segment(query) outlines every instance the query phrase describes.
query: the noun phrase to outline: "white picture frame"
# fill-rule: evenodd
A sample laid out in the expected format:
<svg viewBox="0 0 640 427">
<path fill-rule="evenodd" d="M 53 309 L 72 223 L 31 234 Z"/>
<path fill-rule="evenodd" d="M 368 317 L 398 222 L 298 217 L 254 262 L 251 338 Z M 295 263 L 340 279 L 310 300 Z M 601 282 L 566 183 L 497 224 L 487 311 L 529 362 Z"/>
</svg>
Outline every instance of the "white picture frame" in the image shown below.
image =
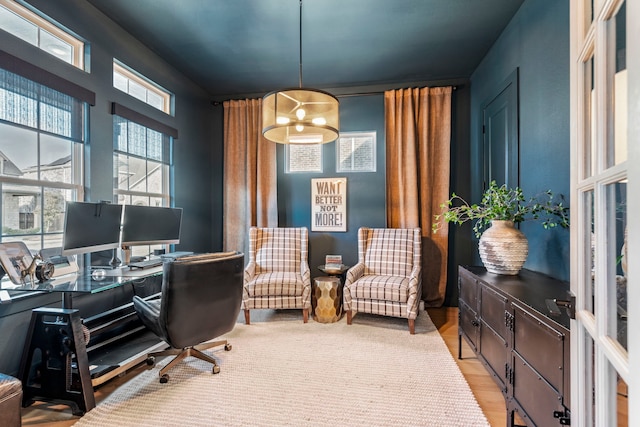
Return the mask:
<svg viewBox="0 0 640 427">
<path fill-rule="evenodd" d="M 311 212 L 311 231 L 337 232 L 347 232 L 347 180 L 344 176 L 339 178 L 325 178 L 311 179 L 311 203 L 312 207 Z"/>
</svg>

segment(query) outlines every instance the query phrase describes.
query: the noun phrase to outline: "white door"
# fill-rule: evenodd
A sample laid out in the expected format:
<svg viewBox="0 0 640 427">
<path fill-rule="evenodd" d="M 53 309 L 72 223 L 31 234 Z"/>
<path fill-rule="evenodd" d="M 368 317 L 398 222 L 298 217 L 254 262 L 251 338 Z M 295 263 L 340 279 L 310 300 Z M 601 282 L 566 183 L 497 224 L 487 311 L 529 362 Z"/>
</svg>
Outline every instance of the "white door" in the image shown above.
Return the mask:
<svg viewBox="0 0 640 427">
<path fill-rule="evenodd" d="M 613 426 L 640 425 L 640 291 L 638 287 L 640 237 L 640 0 L 571 0 L 571 189 L 571 288 L 576 297 L 576 317 L 571 326 L 571 365 L 572 373 L 571 426 Z"/>
</svg>

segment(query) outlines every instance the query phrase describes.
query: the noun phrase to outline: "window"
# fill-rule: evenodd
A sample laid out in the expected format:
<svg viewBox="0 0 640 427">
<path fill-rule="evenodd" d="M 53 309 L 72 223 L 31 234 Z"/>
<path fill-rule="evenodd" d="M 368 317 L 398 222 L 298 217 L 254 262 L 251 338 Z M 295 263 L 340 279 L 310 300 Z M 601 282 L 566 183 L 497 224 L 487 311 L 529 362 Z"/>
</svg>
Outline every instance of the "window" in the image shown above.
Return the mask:
<svg viewBox="0 0 640 427">
<path fill-rule="evenodd" d="M 122 91 L 163 112 L 169 114 L 173 113 L 172 103 L 173 95 L 169 92 L 149 79 L 136 72 L 122 64 L 114 60 L 113 65 L 113 87 Z"/>
<path fill-rule="evenodd" d="M 336 143 L 336 172 L 376 172 L 376 132 L 350 132 L 348 133 L 341 133 Z"/>
<path fill-rule="evenodd" d="M 36 13 L 12 0 L 0 0 L 0 28 L 52 55 L 80 69 L 84 69 L 85 43 L 64 29 L 57 23 Z"/>
<path fill-rule="evenodd" d="M 118 203 L 167 207 L 171 206 L 171 187 L 172 147 L 173 137 L 177 137 L 177 131 L 169 128 L 163 128 L 160 124 L 115 103 L 113 108 L 114 138 L 114 192 Z M 163 246 L 156 246 L 132 247 L 132 256 L 146 256 L 152 250 Z M 137 121 L 147 121 L 143 125 Z"/>
<path fill-rule="evenodd" d="M 286 172 L 289 173 L 322 172 L 323 168 L 322 157 L 322 145 L 318 144 L 289 144 L 285 146 L 286 168 Z"/>
<path fill-rule="evenodd" d="M 86 104 L 78 99 L 1 68 L 0 69 L 0 186 L 2 197 L 0 201 L 1 242 L 22 241 L 33 251 L 62 245 L 62 237 L 65 201 L 82 199 L 83 191 L 82 175 L 83 161 L 83 143 L 86 112 Z"/>
</svg>

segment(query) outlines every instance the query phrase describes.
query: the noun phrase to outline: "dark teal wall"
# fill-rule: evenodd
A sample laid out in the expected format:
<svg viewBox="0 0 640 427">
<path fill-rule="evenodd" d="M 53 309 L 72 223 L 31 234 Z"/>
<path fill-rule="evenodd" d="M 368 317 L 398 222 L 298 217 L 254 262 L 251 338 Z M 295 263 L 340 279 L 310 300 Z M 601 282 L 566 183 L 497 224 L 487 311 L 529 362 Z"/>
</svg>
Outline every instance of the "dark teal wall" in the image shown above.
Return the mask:
<svg viewBox="0 0 640 427">
<path fill-rule="evenodd" d="M 385 145 L 384 122 L 384 94 L 346 97 L 340 97 L 340 132 L 361 131 L 375 131 L 377 135 L 376 172 L 350 173 L 336 173 L 336 143 L 328 143 L 323 146 L 323 173 L 304 173 L 284 174 L 284 161 L 285 151 L 284 146 L 278 146 L 278 193 L 279 225 L 285 227 L 297 227 L 304 226 L 309 229 L 309 262 L 313 277 L 321 274 L 316 267 L 324 263 L 324 255 L 329 254 L 342 254 L 344 264 L 351 265 L 357 263 L 357 231 L 360 226 L 384 227 L 386 223 L 385 204 Z M 347 177 L 347 232 L 311 232 L 311 178 Z"/>
<path fill-rule="evenodd" d="M 0 44 L 3 50 L 82 86 L 96 93 L 96 105 L 90 108 L 87 166 L 87 200 L 112 200 L 113 148 L 113 117 L 110 113 L 110 102 L 117 102 L 177 129 L 180 135 L 175 143 L 174 160 L 175 205 L 184 208 L 182 237 L 178 250 L 208 251 L 220 248 L 214 244 L 215 230 L 221 230 L 221 222 L 214 223 L 210 195 L 219 191 L 213 187 L 214 183 L 211 161 L 214 154 L 212 144 L 215 123 L 211 119 L 213 111 L 208 94 L 86 2 L 82 0 L 29 0 L 30 4 L 88 41 L 90 46 L 90 72 L 81 71 L 4 32 L 0 32 Z M 112 61 L 114 57 L 175 94 L 175 117 L 169 116 L 113 88 L 112 83 Z"/>
<path fill-rule="evenodd" d="M 519 69 L 519 139 L 520 143 L 519 184 L 527 195 L 533 195 L 550 188 L 555 194 L 564 194 L 568 202 L 570 187 L 569 35 L 569 0 L 526 0 L 510 23 L 477 68 L 471 77 L 471 193 L 459 193 L 478 201 L 482 190 L 482 135 L 481 131 L 482 119 L 481 105 L 494 97 L 502 81 L 517 68 Z M 569 275 L 569 230 L 544 230 L 538 222 L 523 223 L 521 229 L 529 240 L 529 254 L 525 268 L 545 273 L 567 281 Z"/>
</svg>

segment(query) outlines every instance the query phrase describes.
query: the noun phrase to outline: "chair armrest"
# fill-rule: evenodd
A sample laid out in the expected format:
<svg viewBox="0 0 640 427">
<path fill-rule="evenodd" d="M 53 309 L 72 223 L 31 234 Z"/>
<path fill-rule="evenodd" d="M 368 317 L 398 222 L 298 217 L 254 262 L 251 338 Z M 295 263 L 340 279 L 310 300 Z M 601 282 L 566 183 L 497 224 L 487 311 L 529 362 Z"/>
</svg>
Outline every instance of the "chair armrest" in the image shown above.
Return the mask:
<svg viewBox="0 0 640 427">
<path fill-rule="evenodd" d="M 161 298 L 157 299 L 146 300 L 137 296 L 133 296 L 133 302 L 134 308 L 142 323 L 159 337 L 166 341 L 166 335 L 160 323 L 160 319 L 159 318 L 160 314 Z"/>
<path fill-rule="evenodd" d="M 351 284 L 363 276 L 365 269 L 365 264 L 363 263 L 357 263 L 347 271 L 346 276 L 345 282 L 345 286 L 347 286 Z"/>
<path fill-rule="evenodd" d="M 409 296 L 407 301 L 408 313 L 408 319 L 414 319 L 417 317 L 419 309 L 419 305 L 422 295 L 421 266 L 414 266 L 410 274 L 409 280 L 410 280 L 408 288 Z"/>
<path fill-rule="evenodd" d="M 251 281 L 255 275 L 256 264 L 254 261 L 250 261 L 247 265 L 244 270 L 244 283 L 245 285 Z"/>
<path fill-rule="evenodd" d="M 310 268 L 307 261 L 302 261 L 300 266 L 300 270 L 303 281 L 305 284 L 305 286 L 311 286 L 310 275 Z"/>
</svg>

